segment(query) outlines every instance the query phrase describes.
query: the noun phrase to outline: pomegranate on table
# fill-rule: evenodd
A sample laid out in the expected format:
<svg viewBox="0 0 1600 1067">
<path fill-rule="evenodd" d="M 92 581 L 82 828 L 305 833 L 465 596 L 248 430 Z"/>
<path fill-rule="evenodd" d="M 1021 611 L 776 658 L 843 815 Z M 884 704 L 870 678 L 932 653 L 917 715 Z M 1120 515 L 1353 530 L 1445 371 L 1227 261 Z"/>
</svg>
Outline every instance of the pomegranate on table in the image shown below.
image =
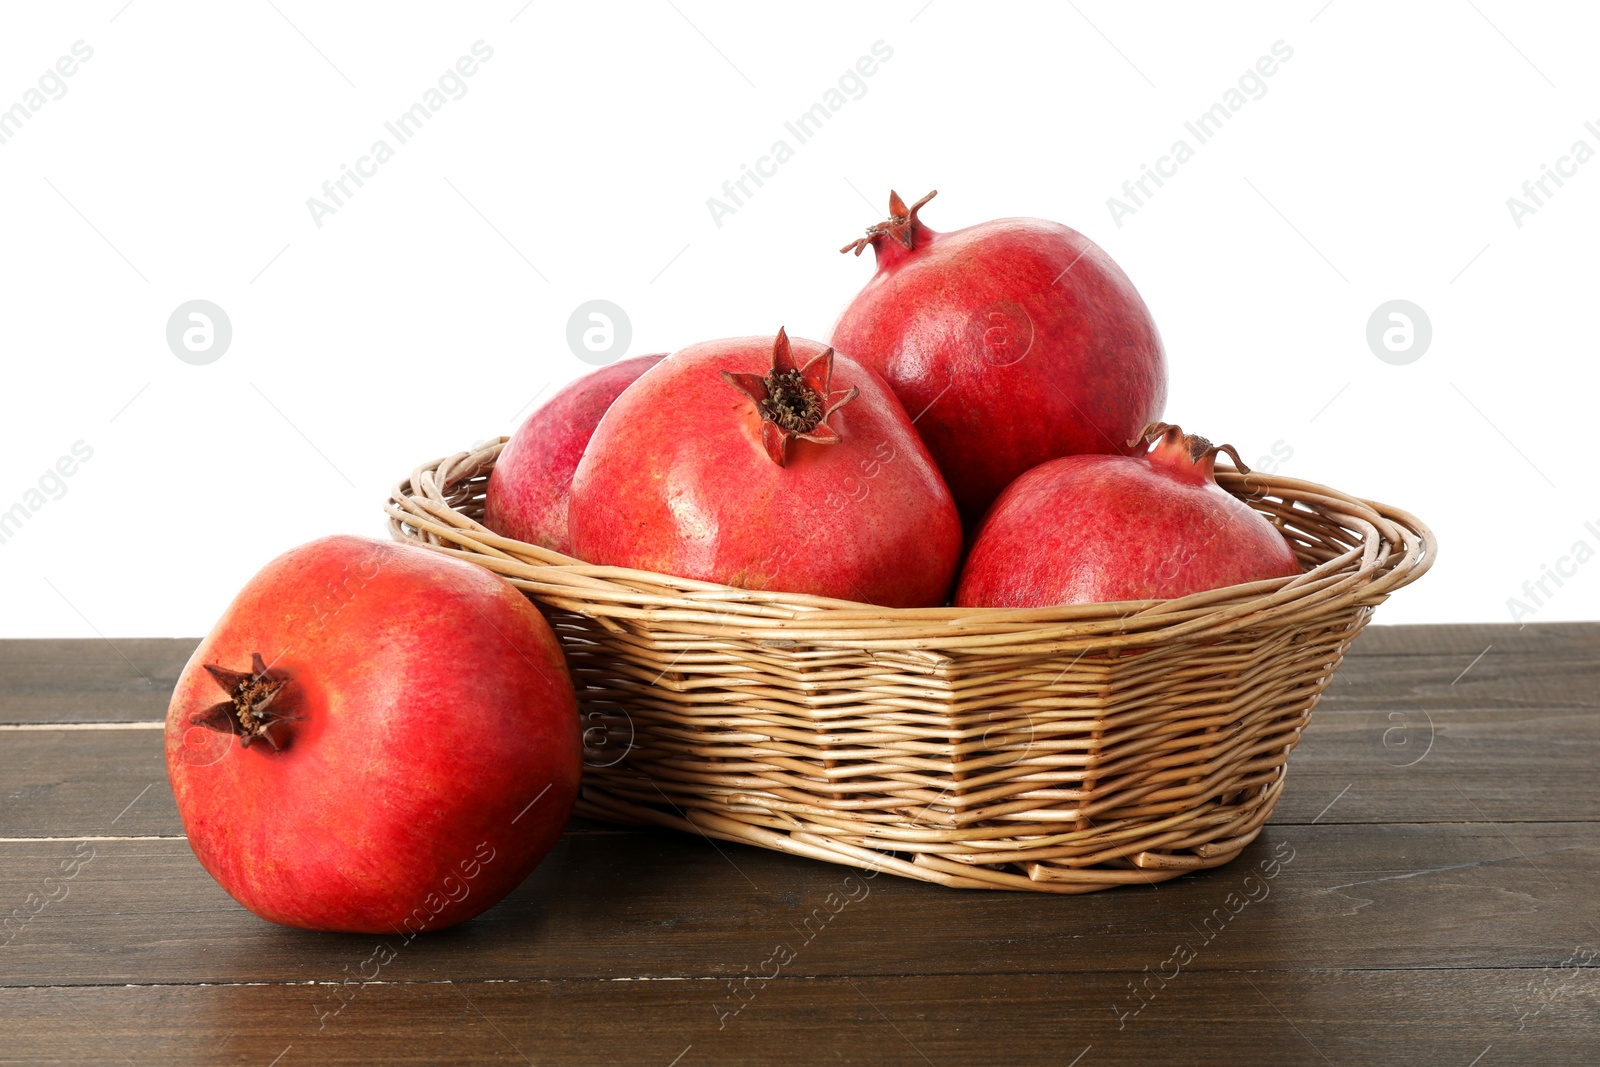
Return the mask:
<svg viewBox="0 0 1600 1067">
<path fill-rule="evenodd" d="M 616 362 L 575 380 L 532 413 L 513 434 L 501 450 L 486 486 L 483 524 L 498 534 L 571 555 L 567 526 L 567 512 L 572 476 L 597 423 L 618 395 L 666 355 L 662 353 L 636 357 Z"/>
<path fill-rule="evenodd" d="M 274 559 L 244 587 L 186 665 L 173 694 L 164 732 L 168 772 L 189 841 L 202 866 L 240 903 L 262 918 L 287 925 L 322 930 L 410 935 L 463 922 L 499 901 L 528 875 L 560 837 L 576 796 L 581 765 L 577 707 L 562 653 L 544 617 L 515 588 L 485 569 L 412 546 L 338 535 L 311 542 Z"/>
<path fill-rule="evenodd" d="M 962 533 L 953 499 L 905 411 L 883 380 L 831 348 L 778 331 L 776 338 L 746 337 L 692 344 L 647 371 L 612 404 L 596 429 L 573 477 L 568 523 L 574 555 L 590 563 L 629 567 L 747 588 L 819 595 L 895 607 L 942 605 L 958 565 Z"/>
<path fill-rule="evenodd" d="M 1030 218 L 1003 218 L 944 234 L 929 229 L 918 217 L 932 192 L 910 208 L 892 191 L 889 218 L 843 249 L 858 254 L 869 245 L 876 253 L 877 272 L 843 312 L 830 337 L 837 350 L 884 376 L 912 416 L 970 527 L 1012 479 L 1047 459 L 1079 453 L 1127 453 L 1127 441 L 1162 414 L 1166 392 L 1165 356 L 1156 326 L 1133 284 L 1107 254 L 1085 236 L 1061 224 Z"/>
<path fill-rule="evenodd" d="M 1059 458 L 1039 465 L 1015 481 L 998 499 L 977 532 L 960 579 L 954 604 L 964 607 L 1037 607 L 1064 604 L 1174 598 L 1229 585 L 1299 574 L 1301 569 L 1289 542 L 1270 520 L 1219 486 L 1213 476 L 1216 453 L 1226 450 L 1240 469 L 1249 472 L 1230 445 L 1218 446 L 1163 422 L 1149 425 L 1135 443 L 1155 442 L 1146 454 L 1133 456 L 1083 455 Z"/>
</svg>

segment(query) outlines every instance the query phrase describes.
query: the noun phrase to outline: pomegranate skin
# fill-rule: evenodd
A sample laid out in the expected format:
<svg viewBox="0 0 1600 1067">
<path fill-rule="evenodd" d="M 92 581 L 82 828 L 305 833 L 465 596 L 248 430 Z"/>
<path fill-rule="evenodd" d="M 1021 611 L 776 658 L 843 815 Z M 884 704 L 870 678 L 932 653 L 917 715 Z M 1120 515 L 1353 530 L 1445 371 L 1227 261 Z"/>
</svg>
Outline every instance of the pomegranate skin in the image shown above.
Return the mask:
<svg viewBox="0 0 1600 1067">
<path fill-rule="evenodd" d="M 1091 453 L 1127 454 L 1127 442 L 1163 412 L 1167 381 L 1164 349 L 1153 318 L 1130 280 L 1101 248 L 1070 227 L 1039 219 L 1005 218 L 942 234 L 929 229 L 895 197 L 892 218 L 865 242 L 875 247 L 878 271 L 841 314 L 830 336 L 835 348 L 885 377 L 912 416 L 970 528 L 1009 482 L 1041 462 L 1064 455 Z"/>
<path fill-rule="evenodd" d="M 860 393 L 825 419 L 839 437 L 835 443 L 793 440 L 781 465 L 763 445 L 763 420 L 756 403 L 722 378 L 722 374 L 761 376 L 775 365 L 773 337 L 745 337 L 704 342 L 684 348 L 647 372 L 615 402 L 598 425 L 574 477 L 568 523 L 575 555 L 592 563 L 630 567 L 741 587 L 818 595 L 896 607 L 944 604 L 958 564 L 962 533 L 954 502 L 903 408 L 880 378 L 842 356 L 833 356 L 832 386 L 835 399 L 855 387 Z M 797 338 L 789 342 L 797 365 L 821 356 L 826 346 Z"/>
<path fill-rule="evenodd" d="M 484 525 L 496 533 L 571 556 L 566 519 L 572 476 L 596 425 L 617 396 L 666 354 L 662 353 L 631 358 L 605 366 L 572 382 L 534 411 L 511 436 L 499 454 L 485 491 Z"/>
<path fill-rule="evenodd" d="M 1266 518 L 1220 487 L 1213 478 L 1215 448 L 1193 459 L 1190 441 L 1211 448 L 1203 439 L 1183 436 L 1168 435 L 1146 456 L 1079 455 L 1047 461 L 1024 474 L 1001 494 L 975 536 L 953 601 L 960 607 L 1027 607 L 1174 598 L 1235 584 L 1298 574 L 1301 569 L 1287 540 Z"/>
<path fill-rule="evenodd" d="M 310 929 L 405 936 L 454 925 L 486 910 L 519 884 L 558 840 L 576 797 L 581 761 L 577 708 L 562 654 L 550 628 L 524 596 L 491 572 L 411 546 L 338 535 L 314 541 L 274 559 L 244 587 L 182 671 L 169 708 L 164 739 L 169 776 L 190 844 L 201 865 L 243 906 L 267 921 Z M 203 665 L 248 671 L 253 653 L 290 680 L 273 707 L 292 717 L 272 733 L 281 752 L 259 737 L 247 748 L 235 736 L 191 723 L 229 695 Z"/>
</svg>

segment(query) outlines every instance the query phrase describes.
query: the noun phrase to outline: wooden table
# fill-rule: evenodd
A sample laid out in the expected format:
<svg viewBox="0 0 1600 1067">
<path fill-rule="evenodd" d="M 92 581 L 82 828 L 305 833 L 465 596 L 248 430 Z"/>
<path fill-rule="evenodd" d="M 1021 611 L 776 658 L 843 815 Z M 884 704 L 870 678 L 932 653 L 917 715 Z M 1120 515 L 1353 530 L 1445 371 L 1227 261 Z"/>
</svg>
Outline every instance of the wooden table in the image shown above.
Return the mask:
<svg viewBox="0 0 1600 1067">
<path fill-rule="evenodd" d="M 579 823 L 513 897 L 470 924 L 403 944 L 369 982 L 377 939 L 275 928 L 240 909 L 200 869 L 184 840 L 162 763 L 159 721 L 193 641 L 0 641 L 0 917 L 11 915 L 0 944 L 0 1062 L 86 1064 L 592 1063 L 690 1067 L 703 1063 L 1112 1064 L 1596 1064 L 1600 1049 L 1600 623 L 1529 626 L 1372 627 L 1358 642 L 1291 759 L 1288 789 L 1269 826 L 1234 864 L 1161 884 L 1074 897 L 957 891 L 883 875 L 806 939 L 802 924 L 851 870 L 692 836 Z M 739 987 L 781 943 L 796 951 L 780 978 Z"/>
</svg>

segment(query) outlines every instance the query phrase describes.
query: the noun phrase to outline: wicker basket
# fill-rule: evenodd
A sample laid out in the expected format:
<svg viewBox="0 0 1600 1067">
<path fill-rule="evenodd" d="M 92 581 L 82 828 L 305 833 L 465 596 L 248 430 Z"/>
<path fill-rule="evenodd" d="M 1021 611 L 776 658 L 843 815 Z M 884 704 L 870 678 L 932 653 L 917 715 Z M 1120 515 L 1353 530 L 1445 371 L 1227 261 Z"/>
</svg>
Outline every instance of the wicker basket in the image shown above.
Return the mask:
<svg viewBox="0 0 1600 1067">
<path fill-rule="evenodd" d="M 1074 893 L 1156 881 L 1229 862 L 1260 832 L 1283 788 L 1287 757 L 1343 656 L 1377 604 L 1432 565 L 1433 535 L 1411 515 L 1304 481 L 1218 470 L 1218 481 L 1275 522 L 1294 544 L 1306 573 L 1173 600 L 1031 609 L 891 609 L 792 594 L 756 592 L 634 570 L 595 566 L 494 534 L 480 524 L 483 489 L 503 440 L 420 467 L 394 490 L 388 506 L 393 536 L 475 562 L 506 577 L 542 606 L 564 644 L 584 715 L 586 769 L 578 813 L 604 821 L 655 824 L 959 887 Z"/>
</svg>

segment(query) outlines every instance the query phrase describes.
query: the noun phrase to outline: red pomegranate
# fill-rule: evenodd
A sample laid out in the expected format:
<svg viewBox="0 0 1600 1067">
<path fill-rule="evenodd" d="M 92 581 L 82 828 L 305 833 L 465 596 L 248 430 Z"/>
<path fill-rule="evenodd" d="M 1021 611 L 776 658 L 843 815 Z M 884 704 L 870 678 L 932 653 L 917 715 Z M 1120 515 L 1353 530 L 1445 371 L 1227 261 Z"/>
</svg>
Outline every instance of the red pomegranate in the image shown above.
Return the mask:
<svg viewBox="0 0 1600 1067">
<path fill-rule="evenodd" d="M 1018 478 L 998 499 L 977 533 L 960 580 L 954 604 L 965 607 L 1037 607 L 1064 604 L 1174 598 L 1229 585 L 1298 574 L 1301 569 L 1287 540 L 1269 520 L 1215 483 L 1214 467 L 1216 452 L 1226 450 L 1240 469 L 1249 472 L 1230 445 L 1218 446 L 1169 424 L 1154 423 L 1134 443 L 1157 441 L 1147 454 L 1134 456 L 1080 455 L 1047 461 Z"/>
<path fill-rule="evenodd" d="M 1165 358 L 1157 329 L 1142 299 L 1121 269 L 1092 241 L 1062 224 L 1029 218 L 1000 219 L 948 233 L 931 231 L 917 213 L 936 194 L 931 192 L 908 210 L 896 192 L 890 195 L 891 216 L 841 251 L 875 249 L 878 271 L 844 311 L 831 333 L 833 346 L 886 378 L 914 420 L 970 527 L 1011 480 L 1044 460 L 1079 453 L 1127 453 L 1126 442 L 1162 414 L 1166 392 Z"/>
<path fill-rule="evenodd" d="M 522 881 L 559 838 L 576 796 L 581 762 L 577 708 L 560 647 L 540 613 L 513 587 L 488 571 L 416 547 L 338 535 L 311 542 L 274 559 L 244 587 L 183 669 L 169 708 L 164 739 L 169 776 L 190 844 L 203 867 L 240 903 L 263 919 L 303 929 L 408 935 L 457 924 L 489 908 Z"/>
<path fill-rule="evenodd" d="M 497 459 L 486 488 L 484 526 L 501 535 L 570 555 L 567 525 L 568 500 L 572 477 L 593 430 L 616 397 L 643 373 L 665 357 L 665 353 L 634 357 L 604 367 L 572 382 L 533 412 L 507 441 Z"/>
<path fill-rule="evenodd" d="M 598 425 L 573 479 L 568 523 L 575 556 L 593 563 L 636 568 L 753 589 L 781 590 L 901 607 L 943 604 L 960 558 L 961 528 L 951 496 L 904 410 L 881 379 L 821 343 L 788 337 L 781 329 L 775 338 L 736 338 L 690 345 L 648 371 L 612 405 Z"/>
</svg>

